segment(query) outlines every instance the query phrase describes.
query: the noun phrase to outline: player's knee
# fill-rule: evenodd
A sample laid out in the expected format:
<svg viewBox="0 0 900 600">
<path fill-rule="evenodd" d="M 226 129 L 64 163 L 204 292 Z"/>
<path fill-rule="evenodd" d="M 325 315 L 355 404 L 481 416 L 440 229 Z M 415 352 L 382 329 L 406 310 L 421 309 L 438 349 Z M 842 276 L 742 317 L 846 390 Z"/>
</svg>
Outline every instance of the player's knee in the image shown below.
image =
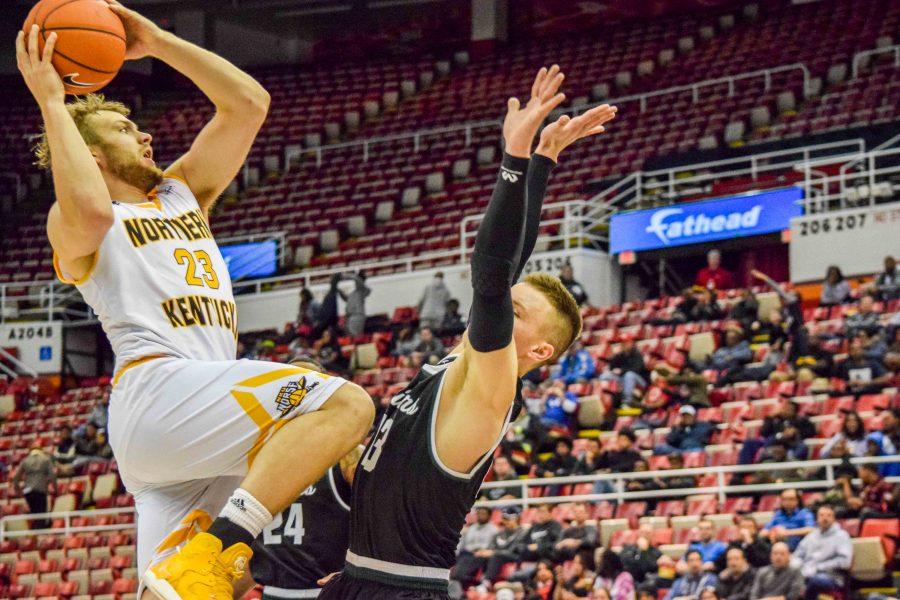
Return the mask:
<svg viewBox="0 0 900 600">
<path fill-rule="evenodd" d="M 362 388 L 354 383 L 348 382 L 342 386 L 329 401 L 332 409 L 339 412 L 342 420 L 353 428 L 354 433 L 358 433 L 360 440 L 370 430 L 375 416 L 375 408 L 374 403 L 368 393 Z"/>
</svg>

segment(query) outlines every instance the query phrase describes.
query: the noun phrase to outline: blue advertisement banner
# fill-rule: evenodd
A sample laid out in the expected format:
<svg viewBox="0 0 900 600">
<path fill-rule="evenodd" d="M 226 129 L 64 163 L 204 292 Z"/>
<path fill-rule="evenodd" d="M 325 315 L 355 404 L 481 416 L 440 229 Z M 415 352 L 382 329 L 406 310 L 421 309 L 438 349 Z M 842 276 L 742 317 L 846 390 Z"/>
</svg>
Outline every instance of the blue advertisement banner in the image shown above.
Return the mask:
<svg viewBox="0 0 900 600">
<path fill-rule="evenodd" d="M 265 277 L 275 275 L 277 268 L 277 242 L 273 240 L 267 240 L 262 242 L 258 242 L 221 246 L 220 251 L 228 267 L 231 280 L 237 280 L 247 278 Z"/>
<path fill-rule="evenodd" d="M 610 253 L 615 254 L 625 251 L 647 251 L 670 247 L 704 243 L 724 239 L 759 235 L 790 229 L 790 219 L 802 215 L 803 188 L 792 187 L 783 189 L 705 201 L 683 203 L 652 209 L 626 212 L 613 215 L 610 224 Z"/>
</svg>

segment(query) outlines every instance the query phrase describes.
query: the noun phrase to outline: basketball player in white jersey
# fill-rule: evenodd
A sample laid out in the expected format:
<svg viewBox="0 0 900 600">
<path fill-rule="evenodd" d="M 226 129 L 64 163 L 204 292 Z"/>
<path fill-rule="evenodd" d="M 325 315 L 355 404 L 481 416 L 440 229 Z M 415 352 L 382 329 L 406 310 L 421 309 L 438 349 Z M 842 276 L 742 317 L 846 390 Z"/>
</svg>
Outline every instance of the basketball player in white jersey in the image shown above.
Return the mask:
<svg viewBox="0 0 900 600">
<path fill-rule="evenodd" d="M 217 108 L 214 118 L 201 130 L 189 151 L 163 172 L 154 162 L 150 135 L 138 130 L 124 106 L 91 94 L 66 106 L 62 81 L 50 63 L 57 34 L 49 35 L 42 55 L 38 50 L 38 28 L 16 38 L 17 64 L 41 110 L 45 133 L 37 154 L 39 163 L 51 169 L 57 198 L 49 213 L 47 228 L 58 276 L 78 289 L 96 312 L 117 356 L 110 407 L 109 435 L 125 486 L 135 497 L 138 516 L 138 565 L 144 586 L 164 599 L 229 599 L 251 556 L 250 543 L 278 513 L 363 439 L 374 417 L 374 405 L 362 389 L 341 379 L 294 366 L 236 359 L 237 315 L 227 268 L 208 227 L 209 211 L 218 196 L 238 172 L 268 111 L 269 95 L 256 81 L 223 59 L 159 29 L 151 21 L 111 0 L 107 0 L 126 26 L 129 60 L 150 55 L 167 63 L 193 81 Z"/>
</svg>

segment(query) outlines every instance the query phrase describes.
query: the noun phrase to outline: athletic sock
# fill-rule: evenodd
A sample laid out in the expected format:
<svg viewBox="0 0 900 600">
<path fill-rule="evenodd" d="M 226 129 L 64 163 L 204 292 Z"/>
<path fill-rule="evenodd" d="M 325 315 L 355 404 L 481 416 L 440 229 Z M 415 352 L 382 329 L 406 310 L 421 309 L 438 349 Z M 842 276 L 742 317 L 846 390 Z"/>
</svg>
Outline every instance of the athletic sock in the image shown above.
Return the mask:
<svg viewBox="0 0 900 600">
<path fill-rule="evenodd" d="M 272 521 L 273 517 L 265 507 L 246 490 L 238 488 L 231 496 L 219 515 L 212 524 L 208 532 L 221 540 L 224 550 L 236 543 L 244 543 L 249 546 L 257 536 L 261 533 L 262 529 Z"/>
</svg>

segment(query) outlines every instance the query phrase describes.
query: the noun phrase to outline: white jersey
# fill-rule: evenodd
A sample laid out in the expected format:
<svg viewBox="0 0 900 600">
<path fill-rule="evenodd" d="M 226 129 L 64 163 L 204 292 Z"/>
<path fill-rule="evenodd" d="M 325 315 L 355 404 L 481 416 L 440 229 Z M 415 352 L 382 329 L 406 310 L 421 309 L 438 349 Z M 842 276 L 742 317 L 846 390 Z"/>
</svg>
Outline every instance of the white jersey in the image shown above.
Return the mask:
<svg viewBox="0 0 900 600">
<path fill-rule="evenodd" d="M 87 275 L 76 281 L 61 270 L 56 255 L 54 261 L 58 277 L 64 282 L 76 285 L 86 301 L 97 314 L 116 355 L 116 370 L 141 358 L 160 355 L 197 360 L 232 360 L 236 359 L 237 314 L 228 270 L 197 201 L 185 182 L 167 176 L 150 197 L 150 201 L 138 205 L 113 201 L 114 222 L 94 256 L 94 262 Z"/>
</svg>

